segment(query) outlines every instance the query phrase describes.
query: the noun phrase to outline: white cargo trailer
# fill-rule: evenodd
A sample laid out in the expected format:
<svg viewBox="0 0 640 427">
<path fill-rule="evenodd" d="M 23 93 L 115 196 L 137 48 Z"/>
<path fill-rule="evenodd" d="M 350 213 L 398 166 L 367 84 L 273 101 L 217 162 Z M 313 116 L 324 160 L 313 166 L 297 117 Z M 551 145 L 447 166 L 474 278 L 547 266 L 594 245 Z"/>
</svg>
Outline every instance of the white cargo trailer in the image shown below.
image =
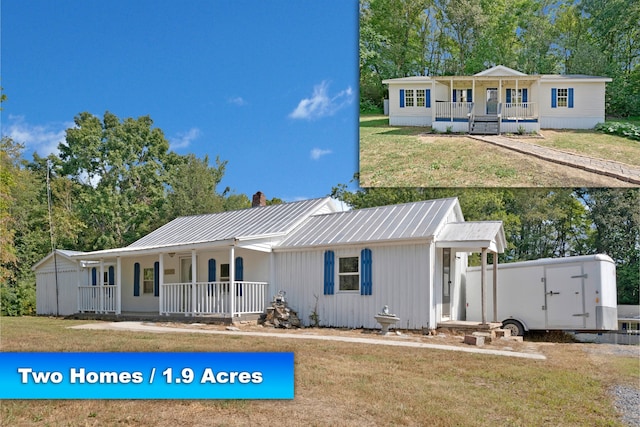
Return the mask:
<svg viewBox="0 0 640 427">
<path fill-rule="evenodd" d="M 611 258 L 603 254 L 552 259 L 548 258 L 530 261 L 500 264 L 497 273 L 497 309 L 494 314 L 493 281 L 492 265 L 486 270 L 486 317 L 488 321 L 502 322 L 504 327 L 510 329 L 514 335 L 523 335 L 526 331 L 534 330 L 603 331 L 617 329 L 617 306 L 615 264 Z M 481 274 L 481 267 L 468 267 L 466 275 L 465 285 L 466 291 L 466 320 L 471 321 L 482 321 Z"/>
</svg>

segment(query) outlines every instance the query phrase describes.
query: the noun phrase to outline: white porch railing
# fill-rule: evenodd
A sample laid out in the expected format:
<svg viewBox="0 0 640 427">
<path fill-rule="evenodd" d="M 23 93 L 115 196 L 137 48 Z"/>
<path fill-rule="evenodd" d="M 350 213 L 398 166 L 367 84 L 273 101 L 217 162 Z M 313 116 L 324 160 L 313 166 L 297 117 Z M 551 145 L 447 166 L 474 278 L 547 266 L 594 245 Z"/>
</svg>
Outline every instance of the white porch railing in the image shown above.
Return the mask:
<svg viewBox="0 0 640 427">
<path fill-rule="evenodd" d="M 160 314 L 179 314 L 192 315 L 215 314 L 227 314 L 262 313 L 265 308 L 266 293 L 268 284 L 264 282 L 234 282 L 233 308 L 232 304 L 232 296 L 229 282 L 172 283 L 162 284 Z"/>
<path fill-rule="evenodd" d="M 78 312 L 84 312 L 107 313 L 117 313 L 116 286 L 112 285 L 103 285 L 99 286 L 78 286 Z"/>
<path fill-rule="evenodd" d="M 436 120 L 449 119 L 447 120 L 456 119 L 467 119 L 473 108 L 474 102 L 453 102 L 437 101 L 435 115 L 436 113 Z"/>
<path fill-rule="evenodd" d="M 537 104 L 533 102 L 524 102 L 522 103 L 504 103 L 504 106 L 502 114 L 503 119 L 530 119 L 537 118 L 538 113 L 537 110 Z"/>
</svg>

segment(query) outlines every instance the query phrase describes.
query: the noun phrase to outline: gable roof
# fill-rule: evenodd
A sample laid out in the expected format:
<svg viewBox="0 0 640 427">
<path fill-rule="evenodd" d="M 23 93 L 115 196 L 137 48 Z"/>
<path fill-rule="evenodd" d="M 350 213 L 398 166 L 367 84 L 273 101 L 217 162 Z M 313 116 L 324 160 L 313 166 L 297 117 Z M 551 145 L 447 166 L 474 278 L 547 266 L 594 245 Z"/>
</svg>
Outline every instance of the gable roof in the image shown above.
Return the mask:
<svg viewBox="0 0 640 427">
<path fill-rule="evenodd" d="M 492 67 L 481 72 L 474 74 L 474 76 L 527 76 L 527 74 L 521 72 L 505 66 L 501 65 L 496 66 Z"/>
<path fill-rule="evenodd" d="M 377 242 L 385 242 L 390 240 L 431 239 L 439 232 L 450 213 L 454 212 L 456 219 L 462 222 L 463 218 L 457 198 L 448 198 L 395 205 L 383 206 L 315 216 L 310 218 L 273 249 L 294 249 L 312 247 Z"/>
<path fill-rule="evenodd" d="M 239 240 L 245 240 L 283 237 L 311 215 L 322 213 L 334 212 L 336 209 L 329 197 L 318 199 L 314 199 L 276 205 L 249 208 L 240 210 L 192 216 L 180 217 L 171 221 L 126 247 L 85 253 L 83 257 L 88 259 L 132 253 L 157 252 L 161 249 L 193 247 L 218 244 L 227 245 Z"/>
<path fill-rule="evenodd" d="M 436 245 L 439 247 L 445 247 L 463 249 L 467 249 L 488 248 L 495 252 L 503 253 L 506 247 L 506 239 L 501 221 L 477 221 L 473 222 L 454 222 L 446 224 L 441 232 L 437 237 Z"/>
<path fill-rule="evenodd" d="M 46 256 L 31 267 L 35 271 L 39 267 L 44 264 L 55 255 L 59 255 L 71 261 L 76 262 L 71 257 L 85 254 L 85 252 L 69 250 L 59 249 L 55 249 L 57 250 L 51 252 Z"/>
</svg>

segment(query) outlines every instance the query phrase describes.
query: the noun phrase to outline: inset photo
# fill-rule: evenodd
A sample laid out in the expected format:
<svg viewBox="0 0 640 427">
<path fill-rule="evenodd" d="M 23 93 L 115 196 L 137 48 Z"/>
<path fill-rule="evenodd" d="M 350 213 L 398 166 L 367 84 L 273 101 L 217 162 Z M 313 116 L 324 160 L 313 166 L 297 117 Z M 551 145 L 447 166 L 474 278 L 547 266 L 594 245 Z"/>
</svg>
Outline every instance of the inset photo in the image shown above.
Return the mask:
<svg viewBox="0 0 640 427">
<path fill-rule="evenodd" d="M 640 76 L 639 62 L 619 56 L 632 33 L 624 26 L 613 28 L 620 37 L 614 41 L 609 37 L 591 37 L 578 40 L 572 30 L 565 27 L 547 11 L 540 9 L 536 22 L 518 23 L 506 18 L 517 11 L 501 11 L 504 16 L 494 17 L 480 4 L 473 5 L 464 18 L 453 1 L 442 8 L 428 6 L 405 10 L 381 7 L 379 2 L 370 2 L 360 10 L 360 186 L 367 187 L 622 187 L 640 185 L 640 93 L 630 89 Z M 576 18 L 569 10 L 556 11 L 563 19 Z M 584 25 L 595 25 L 592 20 L 585 20 Z M 594 36 L 602 29 L 593 26 Z M 545 31 L 541 39 L 534 35 Z"/>
</svg>

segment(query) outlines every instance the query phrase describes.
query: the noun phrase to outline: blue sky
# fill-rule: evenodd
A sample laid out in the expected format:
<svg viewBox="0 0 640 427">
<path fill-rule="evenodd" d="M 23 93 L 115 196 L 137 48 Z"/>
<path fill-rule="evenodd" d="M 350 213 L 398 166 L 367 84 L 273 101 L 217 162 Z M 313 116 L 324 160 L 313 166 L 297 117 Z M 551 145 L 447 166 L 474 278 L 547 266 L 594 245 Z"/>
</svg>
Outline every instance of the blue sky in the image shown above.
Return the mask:
<svg viewBox="0 0 640 427">
<path fill-rule="evenodd" d="M 2 133 L 26 145 L 25 155 L 29 160 L 34 151 L 43 156 L 53 152 L 78 113 L 87 111 L 101 118 L 106 110 L 122 118 L 149 115 L 171 143 L 171 149 L 181 154 L 208 155 L 212 165 L 217 155 L 229 162 L 220 189 L 227 187 L 250 196 L 260 189 L 269 198 L 278 197 L 288 201 L 325 196 L 339 183 L 348 183 L 357 170 L 358 136 L 358 4 L 356 0 L 119 0 L 99 1 L 1 0 L 1 81 L 8 101 L 2 104 Z"/>
</svg>

